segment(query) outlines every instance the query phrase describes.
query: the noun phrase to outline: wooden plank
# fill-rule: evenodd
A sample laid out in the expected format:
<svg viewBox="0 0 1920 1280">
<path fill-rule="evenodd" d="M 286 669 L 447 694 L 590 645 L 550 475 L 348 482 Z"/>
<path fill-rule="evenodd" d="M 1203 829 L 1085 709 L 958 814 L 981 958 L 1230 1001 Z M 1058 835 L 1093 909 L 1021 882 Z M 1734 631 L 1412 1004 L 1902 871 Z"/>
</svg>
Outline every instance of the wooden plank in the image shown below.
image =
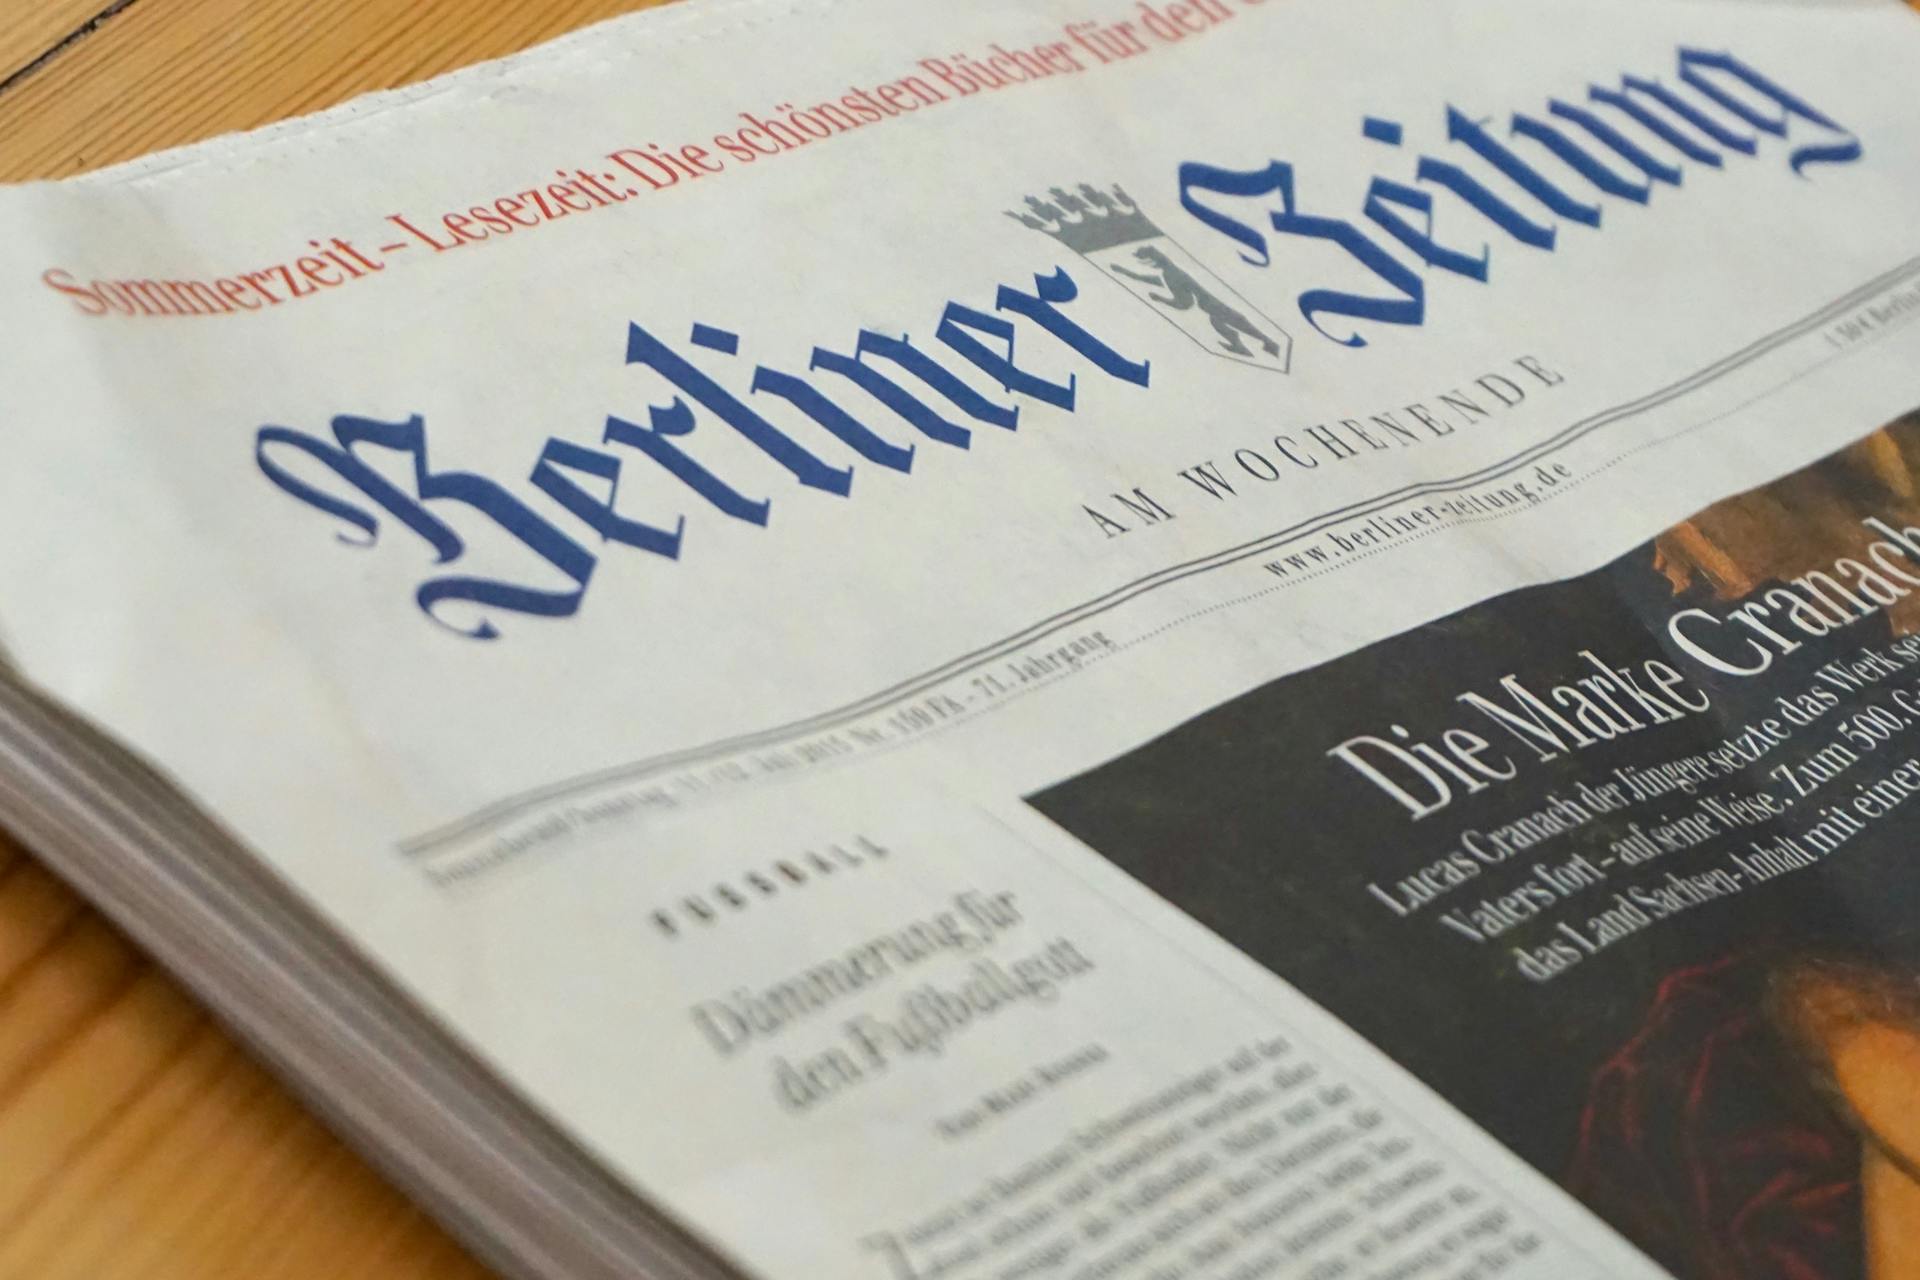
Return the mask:
<svg viewBox="0 0 1920 1280">
<path fill-rule="evenodd" d="M 433 1224 L 333 1137 L 146 957 L 38 865 L 0 837 L 12 859 L 0 872 L 0 1153 L 0 1275 L 52 1280 L 120 1280 L 244 1276 L 251 1280 L 318 1280 L 345 1275 L 374 1275 L 401 1280 L 484 1280 L 485 1273 Z"/>
<path fill-rule="evenodd" d="M 469 63 L 510 53 L 592 21 L 660 3 L 654 0 L 329 0 L 137 0 L 0 98 L 0 182 L 64 176 L 172 146 L 324 108 L 363 92 L 410 83 Z M 0 0 L 13 6 L 34 0 Z"/>
<path fill-rule="evenodd" d="M 403 1280 L 485 1280 L 482 1268 L 327 1131 L 142 954 L 33 860 L 0 835 L 0 1275 L 52 1280 L 225 1280 L 334 1280 L 341 1275 Z M 661 0 L 236 0 L 132 0 L 81 38 L 56 46 L 105 7 L 108 0 L 0 0 L 0 80 L 52 48 L 45 62 L 0 93 L 0 181 L 56 177 L 237 129 L 249 128 L 523 48 L 577 26 Z"/>
<path fill-rule="evenodd" d="M 77 37 L 96 17 L 114 6 L 113 0 L 0 0 L 0 85 L 21 74 L 37 60 L 52 55 L 64 40 Z"/>
</svg>

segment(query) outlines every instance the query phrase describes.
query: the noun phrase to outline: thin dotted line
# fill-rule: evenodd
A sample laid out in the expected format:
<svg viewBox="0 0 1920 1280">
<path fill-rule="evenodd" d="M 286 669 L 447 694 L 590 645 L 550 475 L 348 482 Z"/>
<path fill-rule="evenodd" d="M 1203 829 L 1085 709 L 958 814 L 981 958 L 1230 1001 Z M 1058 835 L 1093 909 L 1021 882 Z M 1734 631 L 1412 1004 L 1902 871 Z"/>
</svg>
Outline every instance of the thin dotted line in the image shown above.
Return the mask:
<svg viewBox="0 0 1920 1280">
<path fill-rule="evenodd" d="M 1462 516 L 1343 559 L 1337 563 L 1189 613 L 1044 678 L 982 704 L 929 729 L 897 737 L 893 741 L 808 767 L 804 772 L 813 775 L 921 743 L 1003 707 L 1192 621 L 1250 602 L 1350 566 L 1378 554 L 1398 550 L 1432 535 L 1532 511 L 1618 466 L 1631 457 L 1707 425 L 1705 421 L 1676 435 L 1647 441 L 1620 452 L 1581 475 L 1564 481 L 1533 504 L 1501 511 Z M 672 808 L 681 812 L 724 797 L 727 787 L 676 800 Z M 488 879 L 508 864 L 520 862 L 518 854 L 497 867 L 486 868 L 472 879 Z M 778 779 L 781 775 L 769 775 L 748 780 L 744 785 L 753 786 Z"/>
<path fill-rule="evenodd" d="M 1648 441 L 1618 453 L 1580 476 L 1564 481 L 1534 503 L 1501 511 L 1462 516 L 1343 559 L 1334 564 L 1186 614 L 1058 672 L 975 707 L 926 730 L 902 735 L 886 743 L 807 767 L 804 772 L 813 775 L 921 743 L 999 709 L 1190 622 L 1238 606 L 1345 568 L 1381 553 L 1397 550 L 1436 534 L 1528 512 L 1604 474 L 1636 454 L 1677 439 L 1683 433 Z M 730 788 L 724 787 L 674 801 L 674 811 L 697 808 L 722 797 Z M 741 785 L 752 786 L 779 779 L 784 773 L 754 778 Z M 475 879 L 490 878 L 499 867 L 482 870 Z M 518 855 L 506 862 L 519 862 Z"/>
<path fill-rule="evenodd" d="M 921 743 L 1059 682 L 1122 651 L 1127 646 L 1117 645 L 1098 655 L 1082 660 L 1077 665 L 1006 694 L 924 730 L 903 734 L 888 742 L 797 769 L 760 774 L 743 781 L 705 789 L 686 797 L 673 797 L 669 811 L 677 814 L 697 809 L 726 798 L 738 788 L 749 788 L 774 783 L 804 774 L 811 777 Z M 426 874 L 441 890 L 458 892 L 539 854 L 540 850 L 531 848 L 513 853 L 491 865 L 463 874 L 461 869 L 480 858 L 453 862 L 451 872 L 441 863 L 429 860 Z M 644 815 L 636 820 L 646 822 Z"/>
<path fill-rule="evenodd" d="M 1432 535 L 1532 511 L 1612 469 L 1632 456 L 1677 437 L 1670 437 L 1646 442 L 1621 452 L 1582 475 L 1563 482 L 1533 503 L 1501 511 L 1461 516 L 1363 552 L 1344 557 L 1337 563 L 1296 576 L 1262 589 L 1223 601 L 1174 619 L 1115 647 L 1114 653 L 1122 652 L 1200 618 L 1253 601 L 1274 593 L 1344 569 L 1376 555 L 1401 549 Z"/>
<path fill-rule="evenodd" d="M 875 749 L 876 753 L 888 751 L 923 740 L 947 729 L 960 725 L 1055 684 L 1061 680 L 1099 663 L 1126 649 L 1127 645 L 1115 645 L 1091 658 L 1085 659 L 1065 670 L 1049 675 L 1007 694 L 995 696 L 989 701 L 977 707 L 969 707 L 965 712 L 931 728 L 906 736 Z M 855 757 L 846 757 L 849 763 Z M 840 760 L 827 763 L 836 765 Z M 865 758 L 865 752 L 858 758 Z"/>
<path fill-rule="evenodd" d="M 1397 551 L 1435 533 L 1445 533 L 1474 524 L 1483 524 L 1489 520 L 1504 520 L 1509 516 L 1536 509 L 1542 505 L 1614 468 L 1634 455 L 1663 443 L 1668 443 L 1679 436 L 1668 436 L 1668 438 L 1652 439 L 1616 455 L 1588 472 L 1559 484 L 1537 503 L 1509 510 L 1496 510 L 1471 516 L 1458 516 L 1445 524 L 1437 524 L 1418 533 L 1410 533 L 1401 539 L 1363 552 L 1302 576 L 1275 583 L 1269 587 L 1261 587 L 1260 591 L 1250 591 L 1243 595 L 1195 610 L 1149 631 L 1079 662 L 1009 693 L 1005 693 L 978 706 L 972 706 L 960 715 L 916 733 L 905 733 L 890 743 L 857 751 L 851 756 L 840 756 L 809 767 L 805 772 L 811 775 L 873 758 L 906 747 L 913 747 L 945 732 L 980 718 L 1028 695 L 1051 687 L 1069 676 L 1074 676 L 1115 656 L 1175 629 L 1225 609 L 1248 603 L 1309 580 L 1321 577 L 1386 551 Z M 723 788 L 675 800 L 674 811 L 682 812 L 721 798 L 728 789 Z M 777 779 L 782 776 L 771 773 L 765 777 L 757 777 L 746 783 L 749 787 Z M 492 868 L 479 874 L 485 877 L 492 874 Z"/>
</svg>

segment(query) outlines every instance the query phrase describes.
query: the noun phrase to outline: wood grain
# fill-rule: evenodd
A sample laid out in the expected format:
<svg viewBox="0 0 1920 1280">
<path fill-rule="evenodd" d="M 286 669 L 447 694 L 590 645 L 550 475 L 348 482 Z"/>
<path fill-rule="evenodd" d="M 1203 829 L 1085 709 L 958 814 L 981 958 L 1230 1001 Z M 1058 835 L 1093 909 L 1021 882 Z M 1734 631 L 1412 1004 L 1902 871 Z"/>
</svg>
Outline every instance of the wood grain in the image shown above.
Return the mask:
<svg viewBox="0 0 1920 1280">
<path fill-rule="evenodd" d="M 438 1228 L 324 1129 L 175 983 L 28 854 L 0 835 L 0 1277 L 39 1280 L 484 1280 L 486 1273 Z M 0 84 L 0 171 L 0 181 L 55 177 L 331 105 L 364 91 L 392 87 L 525 47 L 583 24 L 662 0 L 140 0 L 111 10 L 110 0 L 0 0 Z"/>
<path fill-rule="evenodd" d="M 512 52 L 592 21 L 659 4 L 660 0 L 239 0 L 136 0 L 0 96 L 0 182 L 63 176 L 226 132 L 245 129 L 333 105 L 359 93 L 409 83 L 470 63 Z M 0 0 L 0 11 L 30 7 L 35 0 Z"/>
<path fill-rule="evenodd" d="M 64 40 L 76 37 L 95 18 L 114 7 L 114 0 L 0 0 L 0 85 L 4 83 L 43 57 L 52 58 Z"/>
</svg>

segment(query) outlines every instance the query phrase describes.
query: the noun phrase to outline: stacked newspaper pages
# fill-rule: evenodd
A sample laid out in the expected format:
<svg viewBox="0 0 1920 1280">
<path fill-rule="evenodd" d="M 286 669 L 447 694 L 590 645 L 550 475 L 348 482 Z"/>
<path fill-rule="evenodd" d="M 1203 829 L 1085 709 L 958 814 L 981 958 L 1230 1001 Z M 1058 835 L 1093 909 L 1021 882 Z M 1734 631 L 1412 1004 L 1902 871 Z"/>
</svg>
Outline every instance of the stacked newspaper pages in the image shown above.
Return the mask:
<svg viewBox="0 0 1920 1280">
<path fill-rule="evenodd" d="M 334 1123 L 506 1276 L 867 1280 L 1891 1280 L 1920 1274 L 1920 17 L 1894 1 L 1538 0 L 689 0 L 424 85 L 66 182 L 2 189 L 0 819 L 181 975 Z"/>
</svg>

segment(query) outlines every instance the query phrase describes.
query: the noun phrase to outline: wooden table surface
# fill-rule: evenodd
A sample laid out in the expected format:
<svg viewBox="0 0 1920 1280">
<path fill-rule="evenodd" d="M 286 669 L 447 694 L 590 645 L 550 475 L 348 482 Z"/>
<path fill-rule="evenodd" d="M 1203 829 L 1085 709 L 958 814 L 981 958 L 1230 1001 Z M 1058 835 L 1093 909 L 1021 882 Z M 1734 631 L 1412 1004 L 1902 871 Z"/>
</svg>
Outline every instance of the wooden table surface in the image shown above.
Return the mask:
<svg viewBox="0 0 1920 1280">
<path fill-rule="evenodd" d="M 0 834 L 0 1278 L 7 1280 L 484 1280 L 486 1272 L 318 1123 L 168 976 L 24 851 Z M 586 23 L 662 0 L 0 0 L 0 182 L 64 176 L 166 147 L 323 108 L 364 91 L 392 87 L 528 46 Z"/>
</svg>

